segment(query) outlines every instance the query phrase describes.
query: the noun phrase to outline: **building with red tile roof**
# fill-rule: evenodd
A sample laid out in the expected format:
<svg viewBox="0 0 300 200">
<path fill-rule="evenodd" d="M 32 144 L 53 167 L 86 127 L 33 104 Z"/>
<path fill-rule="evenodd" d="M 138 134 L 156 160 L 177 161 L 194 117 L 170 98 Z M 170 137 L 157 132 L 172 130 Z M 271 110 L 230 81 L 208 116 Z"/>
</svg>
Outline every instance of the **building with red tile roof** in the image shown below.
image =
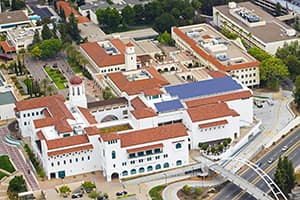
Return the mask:
<svg viewBox="0 0 300 200">
<path fill-rule="evenodd" d="M 254 86 L 259 85 L 260 80 L 259 75 L 259 68 L 260 62 L 255 59 L 251 56 L 243 49 L 233 42 L 230 41 L 208 24 L 199 24 L 195 25 L 180 27 L 172 27 L 172 37 L 175 41 L 177 46 L 181 48 L 189 51 L 196 56 L 200 63 L 204 65 L 209 67 L 214 70 L 226 72 L 230 75 L 238 78 L 241 82 L 247 86 Z M 213 77 L 221 74 L 212 73 Z"/>
<path fill-rule="evenodd" d="M 79 23 L 83 23 L 91 21 L 87 18 L 88 17 L 82 16 L 80 15 L 78 11 L 74 8 L 66 1 L 60 0 L 61 1 L 56 1 L 56 5 L 58 10 L 62 9 L 63 10 L 66 17 L 67 18 L 69 18 L 72 13 L 73 13 L 78 22 Z"/>
</svg>

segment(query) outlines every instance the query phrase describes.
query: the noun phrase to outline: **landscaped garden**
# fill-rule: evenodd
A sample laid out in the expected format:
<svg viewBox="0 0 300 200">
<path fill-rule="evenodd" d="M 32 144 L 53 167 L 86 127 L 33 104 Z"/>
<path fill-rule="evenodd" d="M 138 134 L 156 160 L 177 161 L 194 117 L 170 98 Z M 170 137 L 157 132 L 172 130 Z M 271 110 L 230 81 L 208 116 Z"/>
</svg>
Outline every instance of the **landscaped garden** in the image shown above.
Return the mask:
<svg viewBox="0 0 300 200">
<path fill-rule="evenodd" d="M 64 89 L 66 88 L 65 83 L 69 82 L 67 80 L 61 72 L 57 69 L 55 69 L 51 68 L 53 67 L 47 66 L 43 68 L 45 69 L 45 70 L 49 76 L 55 84 L 56 85 L 58 89 Z"/>
<path fill-rule="evenodd" d="M 4 177 L 6 177 L 8 175 L 0 171 L 0 180 Z"/>
<path fill-rule="evenodd" d="M 163 200 L 162 196 L 161 195 L 162 191 L 165 189 L 166 185 L 158 185 L 160 186 L 153 187 L 149 192 L 149 194 L 152 200 Z"/>
<path fill-rule="evenodd" d="M 0 157 L 0 168 L 6 171 L 11 173 L 15 172 L 15 168 L 14 167 L 9 159 L 9 157 L 5 155 L 1 156 Z"/>
<path fill-rule="evenodd" d="M 124 125 L 120 125 L 108 127 L 99 129 L 100 133 L 105 133 L 116 132 L 126 130 L 132 129 L 132 127 L 128 124 L 122 124 Z"/>
<path fill-rule="evenodd" d="M 230 146 L 232 140 L 230 139 L 232 138 L 226 138 L 226 139 L 218 143 L 212 144 L 203 143 L 199 143 L 198 146 L 202 152 L 208 155 L 219 155 L 227 150 Z"/>
<path fill-rule="evenodd" d="M 197 187 L 193 187 L 186 185 L 184 185 L 182 189 L 181 189 L 177 192 L 177 196 L 178 196 L 180 200 L 196 200 L 205 199 L 207 195 L 207 194 L 206 190 L 201 189 L 203 188 Z"/>
</svg>

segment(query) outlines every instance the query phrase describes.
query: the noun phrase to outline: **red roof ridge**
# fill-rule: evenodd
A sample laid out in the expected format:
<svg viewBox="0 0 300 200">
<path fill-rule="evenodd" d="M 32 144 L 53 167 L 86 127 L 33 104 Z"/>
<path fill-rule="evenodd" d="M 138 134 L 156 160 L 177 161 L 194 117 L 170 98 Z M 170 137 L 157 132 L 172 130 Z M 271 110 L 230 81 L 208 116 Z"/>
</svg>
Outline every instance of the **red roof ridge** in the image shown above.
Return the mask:
<svg viewBox="0 0 300 200">
<path fill-rule="evenodd" d="M 63 148 L 71 146 L 75 146 L 79 145 L 88 144 L 90 142 L 88 136 L 85 134 L 81 135 L 76 135 L 67 137 L 59 138 L 51 140 L 47 140 L 46 142 L 48 149 L 49 150 Z"/>
</svg>

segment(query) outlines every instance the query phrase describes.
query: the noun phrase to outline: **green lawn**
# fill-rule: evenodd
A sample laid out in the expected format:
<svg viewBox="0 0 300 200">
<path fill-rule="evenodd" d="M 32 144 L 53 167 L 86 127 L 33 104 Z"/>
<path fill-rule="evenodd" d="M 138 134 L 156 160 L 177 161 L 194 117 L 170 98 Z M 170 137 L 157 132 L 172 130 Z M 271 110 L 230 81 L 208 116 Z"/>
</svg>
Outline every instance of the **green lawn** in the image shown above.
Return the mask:
<svg viewBox="0 0 300 200">
<path fill-rule="evenodd" d="M 69 65 L 72 69 L 75 74 L 78 74 L 82 72 L 82 70 L 80 66 L 76 64 L 73 60 L 69 59 L 67 60 Z"/>
<path fill-rule="evenodd" d="M 163 200 L 162 196 L 161 195 L 162 192 L 166 186 L 167 185 L 158 185 L 160 186 L 153 187 L 149 192 L 149 194 L 152 200 Z"/>
<path fill-rule="evenodd" d="M 66 88 L 64 84 L 64 83 L 68 82 L 66 78 L 64 76 L 58 69 L 54 69 L 49 66 L 47 66 L 44 68 L 47 73 L 49 76 L 53 81 L 59 90 L 60 89 L 64 89 Z"/>
<path fill-rule="evenodd" d="M 4 177 L 8 176 L 7 175 L 1 172 L 0 173 L 0 180 Z"/>
<path fill-rule="evenodd" d="M 9 172 L 12 173 L 16 170 L 15 169 L 11 162 L 10 161 L 8 156 L 4 155 L 2 156 L 0 156 L 0 168 Z"/>
</svg>

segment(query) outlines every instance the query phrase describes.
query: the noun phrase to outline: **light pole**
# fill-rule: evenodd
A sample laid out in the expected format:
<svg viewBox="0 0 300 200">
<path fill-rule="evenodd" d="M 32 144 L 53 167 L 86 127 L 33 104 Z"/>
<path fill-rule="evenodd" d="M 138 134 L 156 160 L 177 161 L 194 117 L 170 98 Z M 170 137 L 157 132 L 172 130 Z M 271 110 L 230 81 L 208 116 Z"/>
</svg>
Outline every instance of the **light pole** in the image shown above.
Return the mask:
<svg viewBox="0 0 300 200">
<path fill-rule="evenodd" d="M 167 186 L 167 174 L 166 173 L 162 174 L 165 176 L 165 183 Z"/>
</svg>

